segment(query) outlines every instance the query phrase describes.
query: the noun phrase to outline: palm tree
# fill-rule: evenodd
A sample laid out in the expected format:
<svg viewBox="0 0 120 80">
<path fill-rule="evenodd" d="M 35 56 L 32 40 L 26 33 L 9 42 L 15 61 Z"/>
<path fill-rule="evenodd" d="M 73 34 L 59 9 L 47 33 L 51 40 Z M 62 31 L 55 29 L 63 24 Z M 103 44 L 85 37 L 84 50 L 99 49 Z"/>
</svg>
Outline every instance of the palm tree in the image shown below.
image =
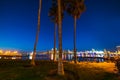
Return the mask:
<svg viewBox="0 0 120 80">
<path fill-rule="evenodd" d="M 52 8 L 51 6 L 48 16 L 51 17 L 51 21 L 54 22 L 55 26 L 54 27 L 54 48 L 53 61 L 57 60 L 56 59 L 56 30 L 58 22 L 58 16 L 57 9 L 57 5 L 52 4 Z"/>
<path fill-rule="evenodd" d="M 52 22 L 54 22 L 55 26 L 54 27 L 54 48 L 53 61 L 55 61 L 56 57 L 56 31 L 58 23 L 58 10 L 56 2 L 57 3 L 57 0 L 56 1 L 54 0 L 53 0 L 52 7 L 50 8 L 48 16 L 50 17 Z M 63 11 L 62 9 L 61 15 L 61 19 L 63 19 Z"/>
<path fill-rule="evenodd" d="M 38 41 L 39 34 L 40 30 L 40 18 L 41 10 L 42 0 L 39 0 L 39 4 L 38 15 L 38 25 L 37 29 L 35 42 L 34 45 L 33 53 L 31 63 L 32 66 L 35 66 L 35 61 L 36 49 Z"/>
<path fill-rule="evenodd" d="M 67 7 L 66 5 L 67 8 L 66 9 L 67 13 L 71 15 L 72 17 L 73 15 L 74 21 L 74 62 L 77 63 L 76 49 L 76 23 L 78 18 L 80 18 L 81 14 L 85 9 L 84 0 L 68 0 Z"/>
<path fill-rule="evenodd" d="M 64 69 L 62 59 L 62 25 L 61 12 L 61 0 L 57 0 L 58 8 L 58 29 L 59 43 L 59 54 L 58 67 L 58 74 L 60 75 L 64 75 Z"/>
</svg>

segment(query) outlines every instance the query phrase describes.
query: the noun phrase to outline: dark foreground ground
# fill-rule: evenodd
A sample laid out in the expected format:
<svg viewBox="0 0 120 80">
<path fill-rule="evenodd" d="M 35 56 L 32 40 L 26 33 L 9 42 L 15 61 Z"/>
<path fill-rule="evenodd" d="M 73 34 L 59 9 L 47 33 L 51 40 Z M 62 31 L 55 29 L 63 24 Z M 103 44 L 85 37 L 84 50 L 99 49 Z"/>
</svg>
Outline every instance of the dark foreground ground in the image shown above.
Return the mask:
<svg viewBox="0 0 120 80">
<path fill-rule="evenodd" d="M 85 63 L 80 63 L 76 65 L 72 63 L 64 62 L 64 66 L 65 74 L 66 75 L 62 76 L 57 75 L 57 62 L 47 61 L 36 61 L 36 66 L 34 67 L 30 66 L 30 61 L 14 60 L 0 60 L 0 80 L 120 80 L 120 77 L 115 73 L 116 69 L 114 65 L 114 63 L 91 63 L 83 62 Z"/>
</svg>

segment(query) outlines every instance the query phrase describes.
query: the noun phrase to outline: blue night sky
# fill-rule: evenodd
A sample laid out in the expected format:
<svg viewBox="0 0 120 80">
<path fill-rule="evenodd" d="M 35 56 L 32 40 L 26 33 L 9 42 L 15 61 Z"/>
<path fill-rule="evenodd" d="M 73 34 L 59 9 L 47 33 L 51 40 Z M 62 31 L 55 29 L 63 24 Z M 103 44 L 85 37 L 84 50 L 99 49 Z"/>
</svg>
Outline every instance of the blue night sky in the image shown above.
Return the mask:
<svg viewBox="0 0 120 80">
<path fill-rule="evenodd" d="M 77 50 L 90 50 L 93 48 L 99 50 L 101 50 L 106 49 L 111 50 L 115 49 L 117 45 L 120 45 L 120 4 L 120 0 L 85 0 L 86 10 L 77 21 Z M 38 4 L 38 0 L 0 0 L 0 48 L 3 49 L 10 49 L 29 50 L 33 50 L 33 46 L 34 44 L 37 26 L 37 22 Z M 54 30 L 54 23 L 51 22 L 49 17 L 48 16 L 48 11 L 51 6 L 51 0 L 42 0 L 42 5 L 41 22 L 39 40 L 37 48 L 37 50 L 49 50 L 53 48 Z M 65 50 L 69 49 L 72 50 L 73 48 L 73 18 L 69 15 L 65 13 L 63 21 L 63 25 L 62 27 L 63 31 L 62 35 L 63 39 L 63 49 Z M 58 46 L 58 40 L 57 42 L 57 48 Z"/>
</svg>

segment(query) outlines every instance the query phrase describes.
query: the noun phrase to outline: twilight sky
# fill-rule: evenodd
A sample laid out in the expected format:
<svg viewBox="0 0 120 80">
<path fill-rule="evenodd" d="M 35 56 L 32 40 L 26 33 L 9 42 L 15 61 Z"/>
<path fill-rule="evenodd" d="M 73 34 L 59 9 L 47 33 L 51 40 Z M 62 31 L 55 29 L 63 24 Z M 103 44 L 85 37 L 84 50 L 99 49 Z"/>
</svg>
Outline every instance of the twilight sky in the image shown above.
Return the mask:
<svg viewBox="0 0 120 80">
<path fill-rule="evenodd" d="M 77 20 L 77 50 L 90 50 L 93 48 L 99 50 L 107 49 L 109 50 L 113 50 L 118 45 L 120 45 L 120 0 L 85 0 L 86 10 L 81 16 L 81 18 Z M 29 50 L 33 50 L 33 47 L 35 39 L 37 24 L 38 3 L 38 0 L 0 0 L 0 49 L 10 49 Z M 42 6 L 41 21 L 41 25 L 39 39 L 37 50 L 49 50 L 53 48 L 54 28 L 54 23 L 51 22 L 49 17 L 48 16 L 48 11 L 51 6 L 51 0 L 42 0 Z M 63 49 L 68 49 L 72 50 L 73 48 L 73 19 L 69 14 L 65 13 L 63 21 L 63 27 L 62 25 L 63 33 L 62 32 L 63 39 Z M 57 43 L 58 45 L 58 40 Z"/>
</svg>

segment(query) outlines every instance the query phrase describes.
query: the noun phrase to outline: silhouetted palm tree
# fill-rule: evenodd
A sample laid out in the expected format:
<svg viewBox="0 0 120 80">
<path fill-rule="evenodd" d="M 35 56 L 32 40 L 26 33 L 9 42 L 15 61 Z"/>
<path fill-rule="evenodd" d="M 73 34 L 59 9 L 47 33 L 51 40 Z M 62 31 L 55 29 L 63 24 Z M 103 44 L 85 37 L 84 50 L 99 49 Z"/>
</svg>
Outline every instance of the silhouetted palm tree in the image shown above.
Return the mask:
<svg viewBox="0 0 120 80">
<path fill-rule="evenodd" d="M 80 19 L 80 16 L 85 9 L 84 0 L 67 0 L 68 2 L 66 6 L 66 9 L 67 13 L 71 15 L 72 17 L 73 15 L 74 21 L 74 62 L 77 63 L 76 49 L 76 22 L 79 17 Z"/>
<path fill-rule="evenodd" d="M 39 0 L 39 4 L 38 15 L 38 25 L 37 29 L 35 42 L 34 45 L 33 53 L 31 63 L 31 65 L 35 66 L 35 62 L 36 50 L 37 45 L 38 41 L 39 34 L 40 30 L 40 18 L 41 10 L 42 0 Z"/>
<path fill-rule="evenodd" d="M 60 75 L 64 75 L 64 69 L 62 59 L 62 25 L 61 12 L 62 14 L 61 7 L 61 1 L 63 0 L 57 0 L 58 8 L 58 29 L 59 43 L 59 54 L 58 67 L 58 74 Z"/>
<path fill-rule="evenodd" d="M 52 7 L 50 8 L 48 16 L 50 17 L 52 22 L 54 22 L 55 26 L 54 27 L 54 48 L 53 61 L 55 61 L 56 57 L 56 30 L 58 23 L 58 11 L 57 0 L 55 0 L 57 1 L 53 0 Z M 63 11 L 62 9 L 61 15 L 62 17 L 61 18 L 63 19 Z"/>
<path fill-rule="evenodd" d="M 55 25 L 54 28 L 54 48 L 53 61 L 57 60 L 56 59 L 56 31 L 58 19 L 58 15 L 57 6 L 58 5 L 52 4 L 52 7 L 51 7 L 48 15 L 51 19 L 52 23 L 53 21 Z"/>
</svg>

